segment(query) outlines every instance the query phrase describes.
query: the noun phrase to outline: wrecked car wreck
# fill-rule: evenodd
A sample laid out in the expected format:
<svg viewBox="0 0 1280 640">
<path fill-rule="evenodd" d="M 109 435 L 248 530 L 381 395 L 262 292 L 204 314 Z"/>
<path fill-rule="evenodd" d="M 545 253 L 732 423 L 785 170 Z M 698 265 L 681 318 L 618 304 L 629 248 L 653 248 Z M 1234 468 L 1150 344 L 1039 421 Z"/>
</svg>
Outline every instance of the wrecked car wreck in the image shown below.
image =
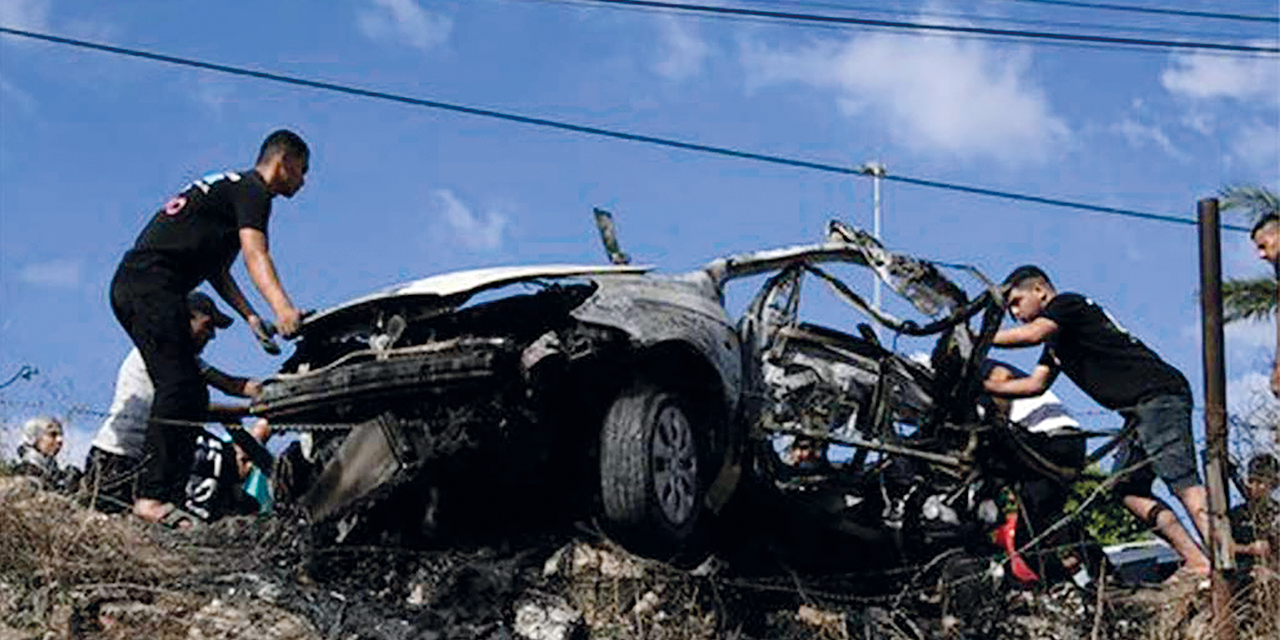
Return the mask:
<svg viewBox="0 0 1280 640">
<path fill-rule="evenodd" d="M 716 515 L 749 496 L 747 524 L 774 517 L 865 543 L 857 555 L 897 564 L 928 560 L 944 550 L 979 545 L 996 519 L 1007 459 L 990 451 L 1019 451 L 1017 437 L 998 414 L 980 411 L 981 366 L 1004 311 L 1000 292 L 973 268 L 958 267 L 978 284 L 972 296 L 942 275 L 936 264 L 885 250 L 872 236 L 833 220 L 824 243 L 761 251 L 719 259 L 689 273 L 667 276 L 633 265 L 501 267 L 438 275 L 366 296 L 308 317 L 283 372 L 267 382 L 252 411 L 284 428 L 295 425 L 313 439 L 318 474 L 297 498 L 314 521 L 334 523 L 339 540 L 362 527 L 417 535 L 476 530 L 553 511 L 597 515 L 610 533 L 641 554 L 668 559 L 706 539 Z M 804 283 L 819 283 L 870 321 L 896 334 L 937 339 L 928 358 L 910 358 L 881 344 L 869 323 L 856 324 L 856 334 L 806 322 L 799 307 Z M 903 320 L 875 308 L 822 266 L 829 263 L 871 269 L 926 320 Z M 800 470 L 783 458 L 778 438 L 803 438 L 848 449 L 848 459 Z M 724 305 L 726 283 L 755 276 L 767 279 L 741 318 L 731 318 Z M 1063 476 L 1064 470 L 1039 465 L 1040 473 Z M 1037 466 L 1034 454 L 1018 462 Z"/>
</svg>

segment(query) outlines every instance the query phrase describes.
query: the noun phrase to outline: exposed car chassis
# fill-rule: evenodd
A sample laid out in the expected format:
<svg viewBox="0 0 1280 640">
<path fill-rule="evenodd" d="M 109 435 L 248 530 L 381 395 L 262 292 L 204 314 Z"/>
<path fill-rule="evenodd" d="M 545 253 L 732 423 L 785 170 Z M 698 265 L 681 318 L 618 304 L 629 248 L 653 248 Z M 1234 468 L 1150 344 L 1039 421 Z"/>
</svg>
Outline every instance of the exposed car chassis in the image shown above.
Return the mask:
<svg viewBox="0 0 1280 640">
<path fill-rule="evenodd" d="M 420 532 L 451 518 L 482 521 L 515 517 L 532 503 L 596 512 L 624 542 L 644 553 L 668 555 L 697 538 L 702 527 L 746 485 L 820 515 L 821 525 L 916 556 L 974 539 L 990 518 L 1004 460 L 991 459 L 992 440 L 1018 440 L 996 415 L 979 416 L 980 368 L 1003 313 L 1000 291 L 975 269 L 959 267 L 979 284 L 972 297 L 927 261 L 888 251 L 866 233 L 833 220 L 824 243 L 749 253 L 716 260 L 693 272 L 671 276 L 630 265 L 504 267 L 440 275 L 375 293 L 309 317 L 284 371 L 266 383 L 253 411 L 278 425 L 351 424 L 350 434 L 321 438 L 312 457 L 324 468 L 300 500 L 316 521 L 345 521 L 383 506 L 382 524 Z M 901 335 L 938 337 L 927 364 L 884 348 L 865 323 L 856 335 L 802 321 L 800 284 L 819 281 L 869 320 Z M 925 320 L 900 319 L 874 308 L 821 265 L 836 262 L 871 269 L 915 308 Z M 851 447 L 849 460 L 796 473 L 783 458 L 776 443 L 779 435 Z M 725 283 L 760 274 L 769 278 L 741 319 L 731 319 L 724 307 Z"/>
</svg>

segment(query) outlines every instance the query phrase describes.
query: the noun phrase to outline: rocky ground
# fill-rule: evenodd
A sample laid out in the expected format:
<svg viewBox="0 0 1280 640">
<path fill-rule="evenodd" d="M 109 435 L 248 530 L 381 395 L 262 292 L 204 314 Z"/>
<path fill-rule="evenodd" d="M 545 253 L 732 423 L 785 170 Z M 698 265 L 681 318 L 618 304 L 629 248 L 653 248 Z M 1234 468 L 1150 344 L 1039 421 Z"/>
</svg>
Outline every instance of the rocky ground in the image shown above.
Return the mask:
<svg viewBox="0 0 1280 640">
<path fill-rule="evenodd" d="M 229 519 L 192 531 L 175 531 L 85 509 L 22 478 L 0 478 L 0 640 L 37 638 L 342 640 L 475 639 L 809 639 L 872 639 L 993 638 L 1010 640 L 1192 638 L 1207 633 L 1204 594 L 1193 589 L 1152 592 L 1107 590 L 1102 596 L 1064 584 L 1039 592 L 1002 591 L 982 573 L 956 577 L 939 572 L 907 581 L 887 593 L 855 596 L 836 579 L 819 580 L 795 575 L 741 576 L 721 561 L 686 571 L 632 556 L 589 531 L 574 530 L 516 536 L 482 545 L 411 551 L 392 547 L 320 547 L 301 520 L 286 513 L 255 519 Z M 1241 608 L 1241 617 L 1266 620 L 1278 613 Z M 938 580 L 964 587 L 938 590 Z"/>
</svg>

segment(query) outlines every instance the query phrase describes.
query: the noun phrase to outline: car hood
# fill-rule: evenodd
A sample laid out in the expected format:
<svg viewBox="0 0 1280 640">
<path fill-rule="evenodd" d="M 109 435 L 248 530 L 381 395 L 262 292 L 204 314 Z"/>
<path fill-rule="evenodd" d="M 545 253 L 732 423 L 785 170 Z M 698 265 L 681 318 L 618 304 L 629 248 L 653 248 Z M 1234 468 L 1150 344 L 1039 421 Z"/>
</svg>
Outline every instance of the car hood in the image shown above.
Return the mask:
<svg viewBox="0 0 1280 640">
<path fill-rule="evenodd" d="M 433 297 L 453 299 L 456 305 L 481 291 L 522 281 L 573 276 L 616 274 L 642 274 L 650 271 L 652 267 L 629 265 L 526 265 L 493 267 L 445 273 L 393 286 L 386 289 L 351 300 L 308 316 L 303 324 L 304 328 L 345 312 L 354 308 L 398 297 Z"/>
</svg>

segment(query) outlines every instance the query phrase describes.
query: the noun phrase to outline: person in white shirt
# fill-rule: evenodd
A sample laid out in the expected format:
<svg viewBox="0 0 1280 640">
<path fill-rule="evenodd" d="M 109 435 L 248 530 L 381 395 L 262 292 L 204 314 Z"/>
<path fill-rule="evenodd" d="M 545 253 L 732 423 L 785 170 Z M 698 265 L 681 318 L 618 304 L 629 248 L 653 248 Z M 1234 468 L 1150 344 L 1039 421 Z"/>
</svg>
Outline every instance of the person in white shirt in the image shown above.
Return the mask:
<svg viewBox="0 0 1280 640">
<path fill-rule="evenodd" d="M 141 465 L 146 456 L 147 423 L 154 394 L 154 387 L 139 351 L 135 346 L 125 358 L 119 369 L 113 401 L 107 417 L 95 435 L 85 465 L 85 483 L 98 508 L 112 512 L 134 507 L 136 485 Z M 214 338 L 217 329 L 227 328 L 233 320 L 220 311 L 208 295 L 196 291 L 189 294 L 186 301 L 190 312 L 191 330 L 199 352 Z M 207 384 L 229 395 L 240 397 L 254 397 L 260 389 L 260 383 L 253 379 L 228 375 L 197 358 L 198 367 Z"/>
</svg>

